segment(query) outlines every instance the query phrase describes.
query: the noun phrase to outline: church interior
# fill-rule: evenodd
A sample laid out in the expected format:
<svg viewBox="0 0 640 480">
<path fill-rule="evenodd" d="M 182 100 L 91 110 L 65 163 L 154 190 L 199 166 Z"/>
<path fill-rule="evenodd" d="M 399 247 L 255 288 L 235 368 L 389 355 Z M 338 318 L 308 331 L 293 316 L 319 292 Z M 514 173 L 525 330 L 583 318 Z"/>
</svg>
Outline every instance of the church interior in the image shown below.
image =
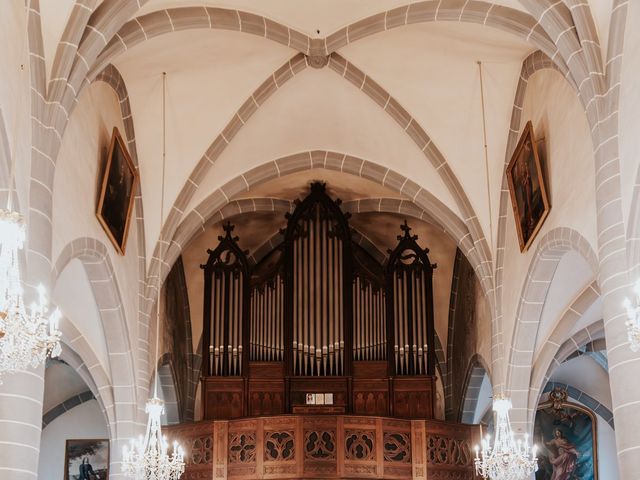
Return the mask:
<svg viewBox="0 0 640 480">
<path fill-rule="evenodd" d="M 0 478 L 9 480 L 410 479 L 435 480 L 640 480 L 640 28 L 639 0 L 8 0 L 0 4 Z"/>
</svg>

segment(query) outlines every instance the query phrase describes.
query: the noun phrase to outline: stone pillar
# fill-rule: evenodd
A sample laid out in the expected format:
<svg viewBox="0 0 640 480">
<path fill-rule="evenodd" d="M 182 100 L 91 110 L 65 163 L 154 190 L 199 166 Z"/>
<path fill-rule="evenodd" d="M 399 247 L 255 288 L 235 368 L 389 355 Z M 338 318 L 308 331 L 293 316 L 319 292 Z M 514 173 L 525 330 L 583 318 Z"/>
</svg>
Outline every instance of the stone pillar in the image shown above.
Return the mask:
<svg viewBox="0 0 640 480">
<path fill-rule="evenodd" d="M 599 266 L 598 279 L 603 298 L 603 311 L 616 439 L 620 479 L 640 479 L 640 383 L 637 378 L 640 367 L 640 353 L 634 353 L 629 348 L 625 323 L 627 316 L 622 302 L 626 296 L 631 297 L 631 279 L 628 274 L 626 233 L 623 216 L 620 179 L 618 106 L 625 31 L 628 5 L 627 1 L 615 0 L 611 18 L 607 71 L 607 80 L 610 87 L 606 95 L 597 101 L 600 121 L 593 133 L 596 171 L 596 194 Z M 628 62 L 635 61 L 628 55 L 624 60 Z"/>
<path fill-rule="evenodd" d="M 38 462 L 43 411 L 44 371 L 44 364 L 35 370 L 23 371 L 3 376 L 3 383 L 0 387 L 0 478 L 7 480 L 29 480 L 38 478 Z"/>
</svg>

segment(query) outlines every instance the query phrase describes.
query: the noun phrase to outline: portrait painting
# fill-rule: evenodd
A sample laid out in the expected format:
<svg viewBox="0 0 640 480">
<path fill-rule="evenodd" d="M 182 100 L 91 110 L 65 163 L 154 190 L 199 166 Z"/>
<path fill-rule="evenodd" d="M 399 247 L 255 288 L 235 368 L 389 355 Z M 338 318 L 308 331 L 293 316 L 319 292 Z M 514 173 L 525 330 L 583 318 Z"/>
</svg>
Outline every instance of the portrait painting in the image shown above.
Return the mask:
<svg viewBox="0 0 640 480">
<path fill-rule="evenodd" d="M 597 480 L 597 463 L 596 420 L 593 412 L 584 407 L 566 401 L 566 392 L 556 392 L 556 397 L 565 396 L 562 400 L 555 399 L 541 405 L 537 410 L 534 427 L 534 441 L 538 447 L 538 470 L 536 474 L 536 480 Z"/>
<path fill-rule="evenodd" d="M 96 215 L 114 246 L 119 253 L 124 255 L 127 238 L 138 180 L 138 174 L 127 150 L 124 142 L 117 128 L 114 127 L 103 174 Z"/>
<path fill-rule="evenodd" d="M 548 199 L 544 177 L 532 125 L 529 120 L 526 125 L 509 164 L 507 168 L 507 177 L 521 253 L 526 251 L 532 243 L 543 224 L 550 210 L 550 204 Z"/>
<path fill-rule="evenodd" d="M 65 458 L 65 473 L 64 480 L 103 480 L 108 479 L 109 471 L 109 441 L 106 439 L 71 439 L 66 441 Z"/>
</svg>

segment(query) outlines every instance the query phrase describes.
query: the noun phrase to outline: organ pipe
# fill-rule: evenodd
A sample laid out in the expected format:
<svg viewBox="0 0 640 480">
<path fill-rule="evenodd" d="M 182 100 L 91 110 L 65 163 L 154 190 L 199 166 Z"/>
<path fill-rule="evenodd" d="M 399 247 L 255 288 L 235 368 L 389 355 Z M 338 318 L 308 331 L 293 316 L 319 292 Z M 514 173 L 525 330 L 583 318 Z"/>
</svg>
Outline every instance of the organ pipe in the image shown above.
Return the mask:
<svg viewBox="0 0 640 480">
<path fill-rule="evenodd" d="M 432 273 L 434 266 L 429 263 L 426 249 L 420 248 L 405 221 L 396 248 L 391 253 L 385 269 L 351 241 L 347 217 L 339 210 L 339 202 L 330 199 L 321 184 L 314 184 L 310 195 L 289 215 L 283 242 L 270 262 L 264 262 L 249 271 L 246 257 L 237 244 L 237 237 L 231 237 L 232 225 L 225 226 L 226 235 L 215 250 L 211 252 L 205 268 L 205 319 L 203 337 L 204 374 L 212 376 L 247 376 L 247 362 L 284 362 L 287 376 L 350 376 L 352 361 L 388 361 L 390 375 L 430 375 L 434 373 Z"/>
</svg>

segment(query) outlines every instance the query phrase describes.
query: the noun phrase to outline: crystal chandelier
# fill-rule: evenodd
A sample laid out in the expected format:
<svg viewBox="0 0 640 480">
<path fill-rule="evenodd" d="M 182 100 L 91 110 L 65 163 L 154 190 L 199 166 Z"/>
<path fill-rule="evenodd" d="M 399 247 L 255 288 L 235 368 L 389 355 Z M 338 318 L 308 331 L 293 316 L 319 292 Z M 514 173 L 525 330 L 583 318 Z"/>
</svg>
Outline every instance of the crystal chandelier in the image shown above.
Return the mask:
<svg viewBox="0 0 640 480">
<path fill-rule="evenodd" d="M 496 435 L 493 448 L 490 444 L 490 438 L 489 434 L 482 441 L 482 452 L 476 445 L 475 469 L 477 475 L 493 480 L 524 480 L 537 470 L 536 446 L 530 447 L 527 434 L 523 440 L 515 440 L 509 421 L 509 411 L 512 405 L 510 400 L 499 395 L 493 402 L 493 409 L 496 414 L 496 423 L 495 427 Z"/>
<path fill-rule="evenodd" d="M 123 460 L 122 469 L 124 474 L 136 480 L 179 480 L 185 468 L 183 448 L 176 442 L 173 443 L 173 450 L 170 456 L 168 452 L 168 442 L 161 432 L 161 416 L 164 412 L 164 403 L 158 396 L 159 372 L 156 368 L 154 387 L 154 397 L 148 400 L 145 411 L 148 415 L 147 429 L 144 437 L 140 437 L 137 441 L 132 440 L 130 446 L 123 446 Z M 166 118 L 165 114 L 166 94 L 166 73 L 163 72 L 163 95 L 162 112 L 163 130 L 162 179 L 160 213 L 160 240 L 162 240 L 162 228 L 164 196 L 166 153 L 165 143 L 166 139 Z M 160 315 L 161 267 L 160 263 L 157 280 L 155 359 L 159 357 Z M 162 259 L 162 246 L 159 253 Z"/>
<path fill-rule="evenodd" d="M 640 279 L 634 284 L 635 302 L 635 306 L 627 297 L 624 302 L 627 313 L 628 320 L 626 322 L 628 337 L 630 343 L 630 347 L 633 352 L 640 350 Z"/>
<path fill-rule="evenodd" d="M 145 437 L 140 437 L 137 441 L 131 440 L 130 447 L 123 446 L 123 474 L 135 479 L 156 480 L 178 480 L 184 471 L 184 451 L 175 441 L 173 445 L 173 451 L 170 457 L 168 453 L 168 443 L 166 439 L 161 433 L 161 416 L 164 411 L 164 404 L 159 398 L 155 397 L 147 402 L 145 411 L 148 415 L 147 427 Z"/>
<path fill-rule="evenodd" d="M 57 309 L 49 314 L 48 299 L 42 286 L 38 287 L 38 302 L 33 304 L 29 310 L 25 308 L 21 283 L 19 251 L 23 248 L 25 239 L 25 225 L 21 214 L 11 210 L 10 201 L 8 210 L 0 209 L 0 374 L 18 371 L 31 367 L 35 367 L 44 362 L 48 355 L 55 357 L 61 353 L 59 326 L 60 313 Z"/>
</svg>

